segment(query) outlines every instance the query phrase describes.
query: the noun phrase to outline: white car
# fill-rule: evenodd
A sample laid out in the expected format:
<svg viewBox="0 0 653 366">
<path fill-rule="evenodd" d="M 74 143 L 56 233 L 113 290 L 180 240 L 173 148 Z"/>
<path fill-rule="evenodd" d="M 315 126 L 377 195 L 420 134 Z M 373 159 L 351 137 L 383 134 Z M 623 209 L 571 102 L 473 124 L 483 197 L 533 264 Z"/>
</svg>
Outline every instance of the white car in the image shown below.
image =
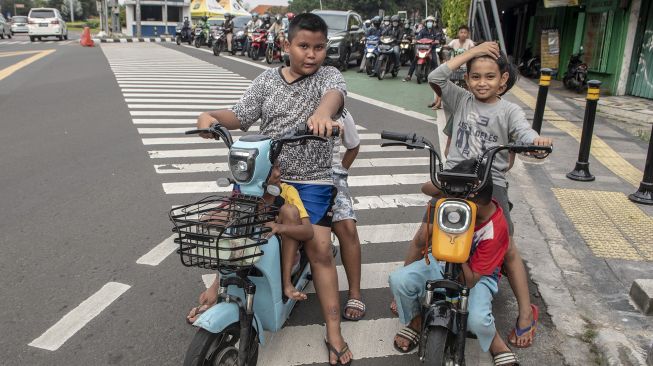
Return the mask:
<svg viewBox="0 0 653 366">
<path fill-rule="evenodd" d="M 6 35 L 9 39 L 12 36 L 10 24 L 2 14 L 0 14 L 0 39 L 4 39 Z"/>
<path fill-rule="evenodd" d="M 12 35 L 16 33 L 28 33 L 28 24 L 27 16 L 14 16 L 11 20 L 11 31 Z"/>
<path fill-rule="evenodd" d="M 58 10 L 54 8 L 33 8 L 29 11 L 28 18 L 28 32 L 30 39 L 32 42 L 36 39 L 41 40 L 42 37 L 48 37 L 52 36 L 60 38 L 58 40 L 68 39 L 68 32 L 66 24 Z"/>
</svg>

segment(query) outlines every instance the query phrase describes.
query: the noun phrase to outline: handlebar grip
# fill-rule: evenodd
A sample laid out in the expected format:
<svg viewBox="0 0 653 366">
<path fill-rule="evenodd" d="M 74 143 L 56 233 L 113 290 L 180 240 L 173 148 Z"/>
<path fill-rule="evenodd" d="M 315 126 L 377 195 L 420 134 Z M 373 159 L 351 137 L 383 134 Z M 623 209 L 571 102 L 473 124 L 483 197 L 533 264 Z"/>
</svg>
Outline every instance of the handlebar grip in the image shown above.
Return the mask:
<svg viewBox="0 0 653 366">
<path fill-rule="evenodd" d="M 211 132 L 207 129 L 198 129 L 194 130 L 189 130 L 184 132 L 186 136 L 187 135 L 197 134 L 201 133 L 206 132 Z"/>
<path fill-rule="evenodd" d="M 548 146 L 528 145 L 512 145 L 509 150 L 512 152 L 519 153 L 542 151 L 547 153 L 551 153 L 552 151 L 552 146 Z"/>
<path fill-rule="evenodd" d="M 381 134 L 381 138 L 384 139 L 403 142 L 407 142 L 410 138 L 408 134 L 406 134 L 384 130 Z"/>
<path fill-rule="evenodd" d="M 304 124 L 300 126 L 295 134 L 295 136 L 309 136 L 313 135 L 313 132 L 308 129 L 308 126 Z M 338 137 L 340 134 L 340 127 L 336 125 L 332 127 L 332 137 Z"/>
</svg>

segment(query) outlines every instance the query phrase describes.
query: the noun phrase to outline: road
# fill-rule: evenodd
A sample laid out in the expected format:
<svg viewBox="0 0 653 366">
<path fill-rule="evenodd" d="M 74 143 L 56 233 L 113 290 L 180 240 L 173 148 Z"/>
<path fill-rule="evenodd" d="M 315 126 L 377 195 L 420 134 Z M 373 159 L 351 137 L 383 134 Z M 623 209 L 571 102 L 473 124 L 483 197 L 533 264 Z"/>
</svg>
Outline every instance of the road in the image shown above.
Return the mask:
<svg viewBox="0 0 653 366">
<path fill-rule="evenodd" d="M 146 44 L 106 44 L 92 49 L 62 44 L 11 44 L 0 42 L 0 53 L 52 49 L 56 50 L 0 80 L 0 106 L 3 132 L 0 136 L 0 198 L 3 203 L 0 266 L 3 293 L 0 303 L 0 363 L 10 365 L 99 365 L 180 364 L 194 331 L 183 319 L 212 272 L 182 266 L 174 250 L 167 213 L 171 207 L 200 199 L 215 190 L 215 179 L 226 174 L 217 163 L 226 163 L 222 144 L 182 135 L 201 111 L 230 106 L 265 65 L 230 57 L 216 57 L 205 51 L 183 46 Z M 427 180 L 428 167 L 424 152 L 379 148 L 381 130 L 415 131 L 437 141 L 435 124 L 400 108 L 389 109 L 362 96 L 348 98 L 347 106 L 355 118 L 362 138 L 361 152 L 349 178 L 359 219 L 363 264 L 363 299 L 369 307 L 364 321 L 343 323 L 343 330 L 357 360 L 355 365 L 417 365 L 416 355 L 398 356 L 391 345 L 394 333 L 401 327 L 389 311 L 388 273 L 400 265 L 406 245 L 420 219 L 425 198 L 418 194 L 420 184 Z M 308 300 L 297 307 L 283 330 L 270 337 L 259 358 L 261 365 L 300 365 L 326 362 L 327 353 L 322 342 L 324 331 L 316 297 L 311 293 Z M 563 359 L 549 346 L 560 340 L 544 313 L 535 347 L 519 352 L 524 364 L 560 365 Z M 500 333 L 507 334 L 516 314 L 514 301 L 505 280 L 495 304 Z M 476 341 L 469 340 L 468 365 L 491 365 L 488 355 L 479 353 Z M 340 280 L 342 304 L 346 299 L 346 281 Z"/>
</svg>

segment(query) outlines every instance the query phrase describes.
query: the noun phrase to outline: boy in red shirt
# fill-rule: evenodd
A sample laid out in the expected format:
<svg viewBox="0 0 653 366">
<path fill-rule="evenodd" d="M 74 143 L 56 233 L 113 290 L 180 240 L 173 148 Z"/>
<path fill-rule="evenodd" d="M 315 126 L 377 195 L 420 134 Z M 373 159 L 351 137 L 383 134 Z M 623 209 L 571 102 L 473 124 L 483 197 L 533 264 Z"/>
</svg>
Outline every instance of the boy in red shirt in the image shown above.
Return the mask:
<svg viewBox="0 0 653 366">
<path fill-rule="evenodd" d="M 509 244 L 509 230 L 500 205 L 492 199 L 493 184 L 489 176 L 484 188 L 471 199 L 477 206 L 476 225 L 468 262 L 462 264 L 462 276 L 470 289 L 468 310 L 469 314 L 467 326 L 469 331 L 475 334 L 484 352 L 489 351 L 495 359 L 509 362 L 499 364 L 516 364 L 517 360 L 496 330 L 492 310 L 492 300 L 497 293 L 501 267 Z M 390 287 L 395 300 L 400 321 L 407 326 L 397 334 L 394 341 L 395 348 L 400 352 L 405 353 L 414 349 L 419 343 L 421 324 L 421 300 L 424 295 L 426 281 L 441 279 L 443 269 L 430 253 L 430 265 L 424 260 L 418 260 L 391 273 L 389 279 Z M 476 160 L 470 159 L 461 162 L 449 171 L 467 173 L 482 172 L 486 169 L 481 165 L 476 171 Z M 441 192 L 432 192 L 435 197 Z"/>
</svg>

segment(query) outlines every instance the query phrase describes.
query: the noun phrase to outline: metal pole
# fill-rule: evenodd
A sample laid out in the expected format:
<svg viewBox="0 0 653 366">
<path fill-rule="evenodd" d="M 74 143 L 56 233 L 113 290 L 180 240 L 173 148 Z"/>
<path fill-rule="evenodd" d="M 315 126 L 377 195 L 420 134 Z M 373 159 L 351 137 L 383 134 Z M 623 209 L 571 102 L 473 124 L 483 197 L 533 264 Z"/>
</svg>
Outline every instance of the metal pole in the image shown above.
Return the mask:
<svg viewBox="0 0 653 366">
<path fill-rule="evenodd" d="M 168 4 L 167 0 L 164 0 L 164 26 L 165 28 L 164 35 L 169 35 L 168 30 Z"/>
<path fill-rule="evenodd" d="M 103 11 L 104 21 L 104 31 L 108 36 L 109 32 L 109 25 L 108 8 L 108 4 L 107 0 L 103 0 L 102 2 L 103 6 Z"/>
<path fill-rule="evenodd" d="M 653 127 L 652 125 L 651 133 L 651 137 L 649 140 L 649 144 L 643 179 L 640 184 L 638 191 L 630 195 L 629 194 L 629 199 L 634 202 L 644 204 L 653 205 Z M 652 353 L 650 353 L 649 357 Z"/>
<path fill-rule="evenodd" d="M 533 120 L 532 127 L 536 132 L 540 133 L 542 124 L 548 91 L 551 79 L 552 70 L 548 68 L 542 68 L 541 71 L 539 87 L 536 106 Z"/>
<path fill-rule="evenodd" d="M 498 9 L 496 4 L 496 0 L 490 0 L 491 8 L 492 8 L 493 16 L 497 33 L 499 40 L 499 44 L 504 55 L 507 55 L 507 51 L 506 51 L 504 39 L 502 31 L 501 23 L 499 17 Z"/>
<path fill-rule="evenodd" d="M 136 34 L 137 38 L 141 38 L 142 37 L 141 24 L 141 11 L 140 0 L 135 0 L 135 7 L 136 27 Z"/>
<path fill-rule="evenodd" d="M 75 21 L 74 16 L 74 7 L 73 0 L 70 0 L 69 2 L 70 10 L 70 14 L 71 22 L 73 22 Z"/>
<path fill-rule="evenodd" d="M 425 17 L 428 17 L 428 0 L 425 0 Z"/>
<path fill-rule="evenodd" d="M 600 91 L 601 82 L 596 80 L 592 80 L 588 82 L 588 90 L 586 100 L 586 108 L 585 112 L 578 159 L 574 170 L 566 175 L 568 179 L 579 181 L 594 181 L 595 177 L 589 172 L 589 157 L 594 124 Z"/>
<path fill-rule="evenodd" d="M 323 0 L 320 0 L 320 10 L 323 10 L 322 1 Z"/>
</svg>

